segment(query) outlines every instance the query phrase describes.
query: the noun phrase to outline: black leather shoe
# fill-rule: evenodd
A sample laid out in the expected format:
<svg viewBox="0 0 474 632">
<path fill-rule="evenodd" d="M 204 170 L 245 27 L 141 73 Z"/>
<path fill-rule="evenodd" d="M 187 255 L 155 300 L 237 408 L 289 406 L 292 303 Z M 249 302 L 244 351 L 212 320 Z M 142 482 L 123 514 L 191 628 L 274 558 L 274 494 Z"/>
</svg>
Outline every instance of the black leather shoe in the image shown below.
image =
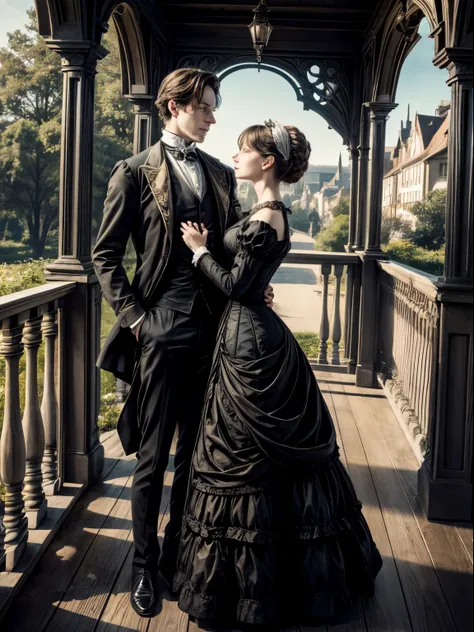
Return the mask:
<svg viewBox="0 0 474 632">
<path fill-rule="evenodd" d="M 132 607 L 137 614 L 143 617 L 149 617 L 153 616 L 156 606 L 157 601 L 156 592 L 156 573 L 150 571 L 145 569 L 135 569 L 133 575 L 131 596 L 130 599 Z"/>
</svg>

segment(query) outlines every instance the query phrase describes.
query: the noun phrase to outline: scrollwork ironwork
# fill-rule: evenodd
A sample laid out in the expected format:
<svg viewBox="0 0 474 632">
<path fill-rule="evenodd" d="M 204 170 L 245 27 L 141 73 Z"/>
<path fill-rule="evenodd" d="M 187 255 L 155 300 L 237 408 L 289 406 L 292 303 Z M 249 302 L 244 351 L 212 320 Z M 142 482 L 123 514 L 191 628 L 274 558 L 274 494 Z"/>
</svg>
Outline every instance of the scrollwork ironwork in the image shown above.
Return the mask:
<svg viewBox="0 0 474 632">
<path fill-rule="evenodd" d="M 273 72 L 288 81 L 294 90 L 298 101 L 302 103 L 304 109 L 314 111 L 321 115 L 328 123 L 334 129 L 342 136 L 344 144 L 348 144 L 352 134 L 350 122 L 353 95 L 350 94 L 348 78 L 352 70 L 346 67 L 343 62 L 320 59 L 273 57 L 267 55 L 264 63 L 260 64 L 260 68 Z M 175 67 L 196 67 L 209 71 L 214 72 L 223 78 L 240 69 L 258 68 L 257 64 L 251 55 L 219 54 L 207 55 L 189 53 L 177 59 Z"/>
</svg>

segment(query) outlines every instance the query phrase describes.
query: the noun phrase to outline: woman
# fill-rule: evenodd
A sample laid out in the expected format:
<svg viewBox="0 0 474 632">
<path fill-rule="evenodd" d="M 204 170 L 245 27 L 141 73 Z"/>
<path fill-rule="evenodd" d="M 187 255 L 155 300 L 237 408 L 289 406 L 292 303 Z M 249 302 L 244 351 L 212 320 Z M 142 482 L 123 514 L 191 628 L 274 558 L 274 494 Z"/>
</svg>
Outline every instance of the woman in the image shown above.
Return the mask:
<svg viewBox="0 0 474 632">
<path fill-rule="evenodd" d="M 225 233 L 224 245 L 235 258 L 231 273 L 220 267 L 206 248 L 206 228 L 182 223 L 183 240 L 195 253 L 193 261 L 199 270 L 213 281 L 230 299 L 222 318 L 195 453 L 174 588 L 179 592 L 179 608 L 195 617 L 224 624 L 254 624 L 273 623 L 294 625 L 332 620 L 350 609 L 354 595 L 372 596 L 373 581 L 382 564 L 350 480 L 338 457 L 334 426 L 307 359 L 286 325 L 263 301 L 263 292 L 290 249 L 288 211 L 281 202 L 280 182 L 297 183 L 308 167 L 310 145 L 299 129 L 271 122 L 246 129 L 239 138 L 239 153 L 234 157 L 236 177 L 252 181 L 259 199 L 249 215 Z"/>
</svg>

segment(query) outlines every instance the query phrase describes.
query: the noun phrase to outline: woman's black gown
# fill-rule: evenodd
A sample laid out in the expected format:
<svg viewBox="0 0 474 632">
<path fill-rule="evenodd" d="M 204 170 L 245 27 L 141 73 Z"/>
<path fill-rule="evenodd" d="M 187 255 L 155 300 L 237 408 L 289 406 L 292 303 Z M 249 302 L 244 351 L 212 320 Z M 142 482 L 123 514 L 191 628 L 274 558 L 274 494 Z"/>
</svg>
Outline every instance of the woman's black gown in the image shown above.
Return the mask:
<svg viewBox="0 0 474 632">
<path fill-rule="evenodd" d="M 246 217 L 224 234 L 225 248 L 236 258 L 230 273 L 217 264 L 209 253 L 202 256 L 197 265 L 230 299 L 221 322 L 195 451 L 174 588 L 179 594 L 179 608 L 194 616 L 218 622 L 301 624 L 336 617 L 351 608 L 354 595 L 372 596 L 374 579 L 382 564 L 348 475 L 338 457 L 334 425 L 307 359 L 284 322 L 264 302 L 264 291 L 290 248 L 288 223 L 285 210 L 286 238 L 277 242 L 277 233 L 269 224 Z"/>
</svg>

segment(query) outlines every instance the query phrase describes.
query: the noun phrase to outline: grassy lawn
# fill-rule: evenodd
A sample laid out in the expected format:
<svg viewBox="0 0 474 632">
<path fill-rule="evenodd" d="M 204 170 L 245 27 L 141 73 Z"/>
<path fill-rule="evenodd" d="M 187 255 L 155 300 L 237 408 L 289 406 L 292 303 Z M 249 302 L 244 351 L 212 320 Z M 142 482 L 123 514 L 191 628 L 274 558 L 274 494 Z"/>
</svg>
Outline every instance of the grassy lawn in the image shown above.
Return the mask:
<svg viewBox="0 0 474 632">
<path fill-rule="evenodd" d="M 0 241 L 0 263 L 12 264 L 31 260 L 31 251 L 27 245 L 20 242 L 6 241 Z M 54 259 L 57 255 L 57 248 L 46 247 L 45 251 L 43 255 L 43 259 Z"/>
<path fill-rule="evenodd" d="M 294 336 L 300 346 L 307 357 L 312 359 L 316 358 L 319 352 L 320 340 L 319 335 L 313 332 L 304 331 L 302 332 L 294 332 Z"/>
</svg>

